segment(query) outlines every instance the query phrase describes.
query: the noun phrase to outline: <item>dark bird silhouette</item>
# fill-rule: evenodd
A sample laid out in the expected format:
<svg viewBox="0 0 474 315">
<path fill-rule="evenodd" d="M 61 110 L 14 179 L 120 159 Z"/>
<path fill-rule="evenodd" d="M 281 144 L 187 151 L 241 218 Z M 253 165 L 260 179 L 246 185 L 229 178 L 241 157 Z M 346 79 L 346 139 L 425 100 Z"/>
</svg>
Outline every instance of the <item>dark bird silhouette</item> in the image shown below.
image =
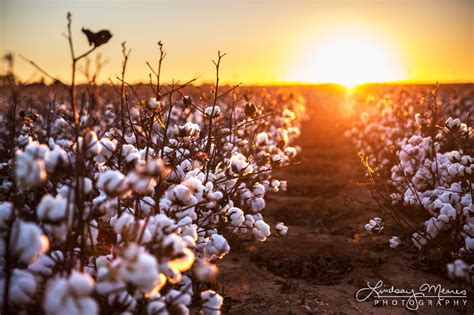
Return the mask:
<svg viewBox="0 0 474 315">
<path fill-rule="evenodd" d="M 90 45 L 95 45 L 93 46 L 97 47 L 104 44 L 108 42 L 112 36 L 112 34 L 107 30 L 101 30 L 95 33 L 87 29 L 83 28 L 82 27 L 82 31 L 86 36 L 88 40 Z"/>
</svg>

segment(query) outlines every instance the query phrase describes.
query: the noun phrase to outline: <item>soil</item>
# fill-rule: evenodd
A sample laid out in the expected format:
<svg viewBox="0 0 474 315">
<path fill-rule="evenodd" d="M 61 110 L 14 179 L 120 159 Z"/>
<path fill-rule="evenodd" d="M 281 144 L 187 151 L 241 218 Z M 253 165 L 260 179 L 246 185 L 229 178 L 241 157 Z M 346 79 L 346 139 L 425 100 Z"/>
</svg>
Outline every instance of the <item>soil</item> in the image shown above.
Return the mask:
<svg viewBox="0 0 474 315">
<path fill-rule="evenodd" d="M 273 225 L 283 220 L 290 229 L 286 237 L 271 236 L 267 241 L 232 244 L 231 253 L 218 263 L 220 270 L 218 282 L 219 290 L 225 297 L 224 314 L 402 314 L 411 313 L 400 303 L 396 306 L 374 306 L 373 301 L 358 302 L 355 297 L 357 290 L 382 280 L 386 286 L 417 290 L 423 283 L 440 284 L 445 288 L 457 288 L 456 284 L 446 278 L 445 271 L 436 270 L 435 266 L 444 265 L 427 261 L 410 244 L 410 233 L 384 217 L 387 227 L 385 233 L 379 236 L 368 236 L 363 227 L 370 218 L 381 215 L 364 186 L 364 171 L 349 140 L 342 135 L 347 126 L 342 106 L 347 97 L 340 91 L 333 91 L 328 95 L 310 95 L 307 107 L 309 119 L 304 122 L 299 144 L 302 148 L 303 163 L 279 171 L 279 175 L 288 180 L 288 192 L 270 195 L 265 212 L 266 220 Z M 469 292 L 467 309 L 459 310 L 452 306 L 422 306 L 414 313 L 427 314 L 474 314 L 474 298 Z M 402 244 L 394 250 L 388 246 L 388 240 L 393 235 L 401 236 Z"/>
</svg>

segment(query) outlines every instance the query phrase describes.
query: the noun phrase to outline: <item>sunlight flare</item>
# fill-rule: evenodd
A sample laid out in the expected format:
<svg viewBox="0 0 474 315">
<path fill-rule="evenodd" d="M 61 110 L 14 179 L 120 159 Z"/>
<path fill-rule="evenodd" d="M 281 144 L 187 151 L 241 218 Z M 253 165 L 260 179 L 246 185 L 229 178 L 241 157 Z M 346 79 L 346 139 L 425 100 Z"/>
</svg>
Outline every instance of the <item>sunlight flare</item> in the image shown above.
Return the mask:
<svg viewBox="0 0 474 315">
<path fill-rule="evenodd" d="M 308 83 L 335 83 L 343 85 L 350 88 L 362 83 L 375 82 L 383 82 L 396 81 L 405 79 L 406 75 L 403 70 L 404 69 L 393 48 L 391 47 L 381 39 L 371 36 L 354 32 L 341 32 L 327 36 L 322 40 L 312 42 L 305 48 L 300 56 L 294 69 L 290 76 L 290 80 Z"/>
</svg>

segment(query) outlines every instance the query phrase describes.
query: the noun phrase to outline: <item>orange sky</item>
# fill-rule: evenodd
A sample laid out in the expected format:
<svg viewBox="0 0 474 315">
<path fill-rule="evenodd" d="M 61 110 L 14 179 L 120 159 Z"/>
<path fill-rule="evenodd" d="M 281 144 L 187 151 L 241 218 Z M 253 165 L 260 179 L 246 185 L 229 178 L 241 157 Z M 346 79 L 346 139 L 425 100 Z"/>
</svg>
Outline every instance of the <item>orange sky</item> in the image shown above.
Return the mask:
<svg viewBox="0 0 474 315">
<path fill-rule="evenodd" d="M 227 53 L 222 65 L 222 81 L 227 82 L 242 82 L 246 84 L 260 84 L 294 82 L 346 82 L 406 80 L 418 82 L 474 82 L 474 0 L 349 0 L 315 1 L 303 0 L 215 1 L 87 0 L 54 1 L 50 0 L 0 0 L 0 53 L 11 51 L 34 60 L 51 73 L 66 81 L 69 76 L 69 55 L 66 41 L 61 33 L 65 31 L 65 17 L 67 10 L 72 12 L 77 50 L 87 50 L 86 38 L 79 32 L 82 25 L 95 30 L 108 27 L 114 35 L 110 43 L 98 50 L 109 60 L 99 79 L 106 81 L 120 72 L 121 42 L 126 40 L 132 51 L 127 79 L 132 82 L 149 80 L 145 61 L 156 62 L 156 41 L 163 40 L 168 56 L 163 70 L 165 79 L 187 80 L 200 75 L 203 82 L 215 79 L 212 61 L 219 49 Z M 39 76 L 29 64 L 17 58 L 14 70 L 24 79 Z M 3 63 L 0 70 L 6 71 Z"/>
</svg>

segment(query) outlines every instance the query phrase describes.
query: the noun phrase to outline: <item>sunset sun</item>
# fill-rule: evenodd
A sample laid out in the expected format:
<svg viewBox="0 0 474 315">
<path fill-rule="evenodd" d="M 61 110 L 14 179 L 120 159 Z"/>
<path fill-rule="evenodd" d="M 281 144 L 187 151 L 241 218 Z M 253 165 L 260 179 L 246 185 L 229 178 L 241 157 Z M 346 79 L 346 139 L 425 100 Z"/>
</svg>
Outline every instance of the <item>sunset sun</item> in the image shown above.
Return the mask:
<svg viewBox="0 0 474 315">
<path fill-rule="evenodd" d="M 359 84 L 371 82 L 382 82 L 395 81 L 404 79 L 403 68 L 392 48 L 381 40 L 370 36 L 346 32 L 328 36 L 323 40 L 313 44 L 309 44 L 301 55 L 291 76 L 303 82 L 312 83 L 335 83 L 343 85 L 347 87 L 353 87 Z"/>
</svg>

